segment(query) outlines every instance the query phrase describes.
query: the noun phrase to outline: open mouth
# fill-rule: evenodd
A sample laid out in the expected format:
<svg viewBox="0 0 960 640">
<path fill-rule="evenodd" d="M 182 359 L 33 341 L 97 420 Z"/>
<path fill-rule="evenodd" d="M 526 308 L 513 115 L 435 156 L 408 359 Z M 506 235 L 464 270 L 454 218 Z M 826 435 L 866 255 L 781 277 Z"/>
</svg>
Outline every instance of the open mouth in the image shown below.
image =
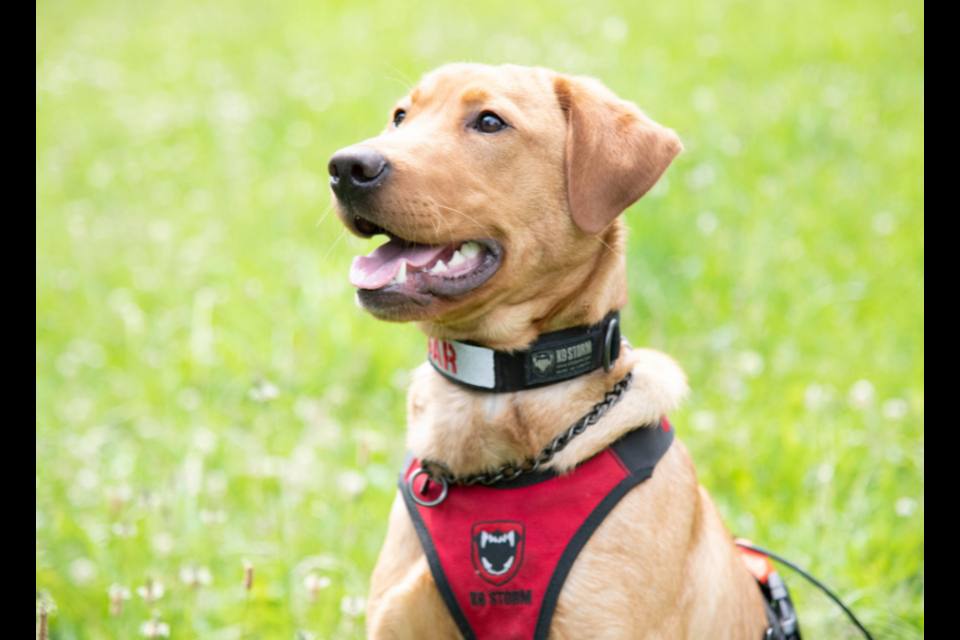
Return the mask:
<svg viewBox="0 0 960 640">
<path fill-rule="evenodd" d="M 492 239 L 472 239 L 441 245 L 423 244 L 407 240 L 359 216 L 352 222 L 363 235 L 385 234 L 391 239 L 368 255 L 355 257 L 350 269 L 349 281 L 362 292 L 384 292 L 404 294 L 423 304 L 427 304 L 432 295 L 454 296 L 463 294 L 482 284 L 499 269 L 503 253 L 501 245 Z"/>
</svg>

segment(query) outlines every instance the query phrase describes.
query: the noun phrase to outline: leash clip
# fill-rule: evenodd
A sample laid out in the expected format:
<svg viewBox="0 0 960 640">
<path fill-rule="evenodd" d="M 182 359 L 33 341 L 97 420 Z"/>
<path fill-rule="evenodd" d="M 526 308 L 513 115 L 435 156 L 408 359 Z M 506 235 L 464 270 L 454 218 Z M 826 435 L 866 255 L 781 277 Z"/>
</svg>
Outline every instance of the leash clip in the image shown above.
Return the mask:
<svg viewBox="0 0 960 640">
<path fill-rule="evenodd" d="M 448 492 L 448 483 L 446 479 L 441 476 L 439 482 L 442 488 L 439 497 L 432 501 L 427 501 L 420 498 L 414 488 L 414 481 L 419 474 L 426 474 L 427 472 L 421 467 L 411 474 L 408 480 L 407 485 L 408 492 L 412 500 L 419 505 L 426 507 L 433 507 L 438 505 L 446 499 Z M 424 493 L 431 479 L 428 475 L 424 488 Z"/>
</svg>

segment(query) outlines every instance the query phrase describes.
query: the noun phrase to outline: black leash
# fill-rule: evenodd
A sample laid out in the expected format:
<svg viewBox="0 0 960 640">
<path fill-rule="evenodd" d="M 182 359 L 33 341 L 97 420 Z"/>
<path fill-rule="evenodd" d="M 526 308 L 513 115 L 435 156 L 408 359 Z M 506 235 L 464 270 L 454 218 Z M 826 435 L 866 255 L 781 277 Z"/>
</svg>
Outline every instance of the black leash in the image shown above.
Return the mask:
<svg viewBox="0 0 960 640">
<path fill-rule="evenodd" d="M 832 592 L 828 588 L 807 572 L 788 560 L 776 554 L 765 549 L 736 541 L 735 544 L 746 549 L 756 552 L 773 559 L 787 566 L 801 575 L 824 592 L 828 596 L 843 610 L 854 624 L 864 635 L 869 640 L 873 640 L 873 638 L 867 630 L 859 621 L 848 607 Z"/>
</svg>

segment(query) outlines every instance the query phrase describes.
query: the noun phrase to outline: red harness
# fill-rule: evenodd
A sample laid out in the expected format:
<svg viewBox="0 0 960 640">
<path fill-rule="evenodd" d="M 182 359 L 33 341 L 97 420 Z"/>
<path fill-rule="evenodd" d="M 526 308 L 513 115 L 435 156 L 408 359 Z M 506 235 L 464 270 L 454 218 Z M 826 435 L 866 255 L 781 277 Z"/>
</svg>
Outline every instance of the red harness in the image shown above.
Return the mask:
<svg viewBox="0 0 960 640">
<path fill-rule="evenodd" d="M 655 467 L 674 439 L 674 429 L 664 417 L 658 426 L 635 429 L 566 475 L 543 471 L 491 486 L 451 486 L 447 497 L 434 507 L 417 505 L 408 493 L 415 490 L 424 503 L 438 499 L 442 487 L 433 482 L 422 495 L 426 474 L 420 473 L 409 488 L 408 481 L 421 466 L 415 459 L 405 466 L 400 482 L 401 492 L 424 549 L 435 583 L 465 640 L 546 640 L 561 588 L 579 552 L 602 521 L 628 491 L 651 476 Z"/>
</svg>

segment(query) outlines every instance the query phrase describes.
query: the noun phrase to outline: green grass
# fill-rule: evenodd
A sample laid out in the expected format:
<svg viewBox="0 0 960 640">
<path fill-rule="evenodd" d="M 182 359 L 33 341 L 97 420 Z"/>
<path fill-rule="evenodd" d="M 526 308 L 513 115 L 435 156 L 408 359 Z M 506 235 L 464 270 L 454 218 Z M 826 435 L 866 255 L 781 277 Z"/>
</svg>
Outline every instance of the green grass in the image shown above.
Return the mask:
<svg viewBox="0 0 960 640">
<path fill-rule="evenodd" d="M 924 6 L 918 1 L 844 1 L 490 2 L 466 5 L 415 1 L 359 3 L 40 2 L 37 9 L 36 584 L 57 602 L 52 638 L 133 638 L 155 611 L 182 638 L 361 638 L 364 618 L 353 614 L 378 553 L 403 451 L 405 373 L 423 360 L 426 340 L 411 327 L 379 323 L 355 309 L 345 274 L 352 256 L 375 245 L 345 236 L 329 209 L 325 163 L 334 150 L 378 133 L 409 79 L 451 60 L 536 64 L 595 76 L 681 134 L 687 148 L 656 190 L 628 211 L 631 303 L 622 316 L 631 340 L 673 354 L 690 375 L 693 395 L 674 421 L 731 530 L 792 557 L 838 590 L 880 638 L 922 638 L 924 627 Z M 790 574 L 807 638 L 853 637 L 834 606 Z M 107 590 L 114 582 L 134 589 L 150 578 L 167 591 L 150 607 L 135 593 L 118 617 L 109 616 Z M 182 568 L 208 567 L 213 583 L 192 588 L 179 578 Z M 312 604 L 304 580 L 312 572 L 331 581 Z M 256 566 L 250 593 L 241 586 L 244 558 Z"/>
</svg>

